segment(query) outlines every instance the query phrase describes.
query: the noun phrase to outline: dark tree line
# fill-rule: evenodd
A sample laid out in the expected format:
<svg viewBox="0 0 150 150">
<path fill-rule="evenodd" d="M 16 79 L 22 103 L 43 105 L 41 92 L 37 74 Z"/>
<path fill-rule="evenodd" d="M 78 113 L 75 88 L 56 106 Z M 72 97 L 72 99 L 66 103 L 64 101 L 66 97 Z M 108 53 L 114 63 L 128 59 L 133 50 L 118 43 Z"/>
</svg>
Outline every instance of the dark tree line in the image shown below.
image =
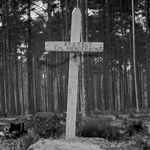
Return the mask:
<svg viewBox="0 0 150 150">
<path fill-rule="evenodd" d="M 71 15 L 73 9 L 76 5 L 76 0 L 25 0 L 2 0 L 0 3 L 0 108 L 2 113 L 10 114 L 16 114 L 33 113 L 38 110 L 49 111 L 55 111 L 59 112 L 66 111 L 67 95 L 68 82 L 69 56 L 68 52 L 51 52 L 45 53 L 44 45 L 45 41 L 70 41 Z M 79 0 L 79 4 L 82 14 L 82 31 L 81 40 L 92 42 L 104 42 L 104 51 L 101 53 L 87 53 L 82 55 L 82 64 L 79 68 L 78 110 L 81 111 L 81 101 L 82 91 L 84 88 L 84 95 L 86 103 L 86 113 L 96 109 L 105 110 L 115 110 L 119 111 L 136 107 L 135 86 L 133 63 L 133 54 L 132 5 L 131 1 L 125 0 Z M 150 108 L 149 94 L 150 92 L 149 46 L 150 12 L 150 2 L 147 0 L 134 0 L 135 28 L 135 39 L 136 61 L 138 96 L 139 109 Z"/>
</svg>

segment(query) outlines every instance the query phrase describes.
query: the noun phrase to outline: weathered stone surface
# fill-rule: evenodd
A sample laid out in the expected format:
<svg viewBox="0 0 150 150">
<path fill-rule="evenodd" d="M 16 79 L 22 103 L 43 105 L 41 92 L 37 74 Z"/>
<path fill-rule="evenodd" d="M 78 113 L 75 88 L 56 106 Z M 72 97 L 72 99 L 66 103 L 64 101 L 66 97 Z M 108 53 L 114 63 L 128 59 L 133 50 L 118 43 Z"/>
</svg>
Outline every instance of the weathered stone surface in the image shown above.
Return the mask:
<svg viewBox="0 0 150 150">
<path fill-rule="evenodd" d="M 32 145 L 27 149 L 30 150 L 104 150 L 99 147 L 101 146 L 88 142 L 82 141 L 82 140 L 80 141 L 76 139 L 70 140 L 52 140 L 48 139 L 44 140 L 45 139 L 41 140 L 40 140 L 36 143 Z"/>
</svg>

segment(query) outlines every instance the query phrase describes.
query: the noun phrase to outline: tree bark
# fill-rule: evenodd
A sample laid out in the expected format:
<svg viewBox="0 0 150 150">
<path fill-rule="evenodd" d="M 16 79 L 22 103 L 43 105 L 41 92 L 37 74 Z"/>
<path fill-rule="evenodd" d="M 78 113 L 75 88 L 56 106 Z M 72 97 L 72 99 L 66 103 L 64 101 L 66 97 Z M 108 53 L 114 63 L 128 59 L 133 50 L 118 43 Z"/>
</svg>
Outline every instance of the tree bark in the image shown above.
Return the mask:
<svg viewBox="0 0 150 150">
<path fill-rule="evenodd" d="M 135 85 L 135 89 L 136 103 L 136 111 L 139 112 L 139 106 L 138 91 L 137 77 L 136 62 L 136 58 L 135 43 L 135 22 L 134 7 L 134 0 L 132 0 L 132 22 L 133 36 L 133 63 L 134 75 Z"/>
<path fill-rule="evenodd" d="M 31 10 L 30 12 L 31 6 L 31 2 L 32 1 L 28 0 L 28 50 L 27 55 L 28 71 L 28 97 L 29 107 L 29 111 L 30 113 L 34 113 L 34 103 L 33 88 L 33 80 L 32 65 L 32 55 L 31 40 Z"/>
<path fill-rule="evenodd" d="M 147 44 L 146 49 L 146 63 L 147 77 L 147 94 L 148 108 L 150 108 L 150 99 L 149 101 L 150 95 L 150 83 L 149 79 L 150 81 L 150 77 L 149 66 L 150 66 L 149 63 L 149 39 L 150 35 L 149 37 L 150 32 L 149 34 L 150 30 L 150 23 L 149 16 L 150 18 L 149 13 L 149 7 L 150 5 L 149 0 L 145 0 L 145 4 L 146 18 L 146 46 Z"/>
<path fill-rule="evenodd" d="M 81 107 L 82 117 L 85 117 L 87 112 L 86 110 L 87 102 L 87 96 L 85 84 L 86 80 L 85 82 L 85 60 L 83 52 L 82 51 L 81 60 L 81 80 L 82 84 L 81 91 L 82 95 L 81 93 Z M 84 42 L 86 41 L 86 37 L 85 26 L 85 1 L 83 0 L 80 1 L 81 6 L 82 22 L 82 26 L 81 37 L 81 41 Z"/>
</svg>

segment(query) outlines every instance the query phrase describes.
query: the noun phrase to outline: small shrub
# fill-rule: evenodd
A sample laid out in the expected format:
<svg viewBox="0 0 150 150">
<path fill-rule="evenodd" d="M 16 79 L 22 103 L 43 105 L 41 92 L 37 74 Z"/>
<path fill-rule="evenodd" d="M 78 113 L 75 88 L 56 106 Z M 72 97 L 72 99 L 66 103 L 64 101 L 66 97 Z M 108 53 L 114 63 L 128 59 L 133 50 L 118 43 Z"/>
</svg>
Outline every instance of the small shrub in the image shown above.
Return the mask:
<svg viewBox="0 0 150 150">
<path fill-rule="evenodd" d="M 36 130 L 39 135 L 44 138 L 48 138 L 50 137 L 54 139 L 57 139 L 61 137 L 65 132 L 65 126 L 64 124 L 60 124 L 62 123 L 58 120 L 59 119 L 55 117 L 53 118 L 47 122 L 48 123 L 44 125 L 46 126 L 39 127 L 38 130 Z"/>
<path fill-rule="evenodd" d="M 142 121 L 133 121 L 132 124 L 127 127 L 127 131 L 125 132 L 129 133 L 130 137 L 131 136 L 138 133 L 146 131 L 145 130 L 145 128 Z"/>
<path fill-rule="evenodd" d="M 90 121 L 86 123 L 78 126 L 78 129 L 77 136 L 88 137 L 98 137 L 98 134 L 100 130 L 100 127 L 95 123 Z"/>
<path fill-rule="evenodd" d="M 142 133 L 138 134 L 135 134 L 132 139 L 133 139 L 134 142 L 135 140 L 135 147 L 139 148 L 141 150 L 149 150 L 150 148 L 150 137 L 146 135 L 145 135 Z"/>
<path fill-rule="evenodd" d="M 110 141 L 115 140 L 119 140 L 121 136 L 120 131 L 119 133 L 119 128 L 117 126 L 113 126 L 108 122 L 103 122 L 101 129 L 101 130 L 98 135 L 98 137 L 100 137 L 110 140 Z"/>
<path fill-rule="evenodd" d="M 27 133 L 24 137 L 23 135 L 21 138 L 20 137 L 16 143 L 16 150 L 27 150 L 29 146 L 37 142 L 40 138 L 41 137 L 37 134 L 36 134 L 34 129 L 33 128 L 29 130 L 28 133 L 28 135 Z"/>
<path fill-rule="evenodd" d="M 127 118 L 124 118 L 123 120 L 123 124 L 125 127 L 126 129 L 128 125 L 128 121 Z"/>
<path fill-rule="evenodd" d="M 114 114 L 115 118 L 119 119 L 120 118 L 119 113 L 116 113 Z"/>
<path fill-rule="evenodd" d="M 35 129 L 35 133 L 39 135 L 42 138 L 52 138 L 57 139 L 61 137 L 65 134 L 65 125 L 66 125 L 64 120 L 62 119 L 64 118 L 58 115 L 54 115 L 51 119 L 48 119 L 40 117 L 35 117 L 32 121 L 31 119 L 28 123 L 27 129 L 29 129 L 33 127 Z"/>
<path fill-rule="evenodd" d="M 134 113 L 132 112 L 130 112 L 129 117 L 130 118 L 135 118 L 136 117 Z"/>
<path fill-rule="evenodd" d="M 103 121 L 96 122 L 95 120 L 91 120 L 78 126 L 77 135 L 77 136 L 88 137 L 95 137 L 104 138 L 110 140 L 119 140 L 120 138 L 119 128 L 111 125 L 110 124 L 109 122 L 103 120 Z"/>
</svg>

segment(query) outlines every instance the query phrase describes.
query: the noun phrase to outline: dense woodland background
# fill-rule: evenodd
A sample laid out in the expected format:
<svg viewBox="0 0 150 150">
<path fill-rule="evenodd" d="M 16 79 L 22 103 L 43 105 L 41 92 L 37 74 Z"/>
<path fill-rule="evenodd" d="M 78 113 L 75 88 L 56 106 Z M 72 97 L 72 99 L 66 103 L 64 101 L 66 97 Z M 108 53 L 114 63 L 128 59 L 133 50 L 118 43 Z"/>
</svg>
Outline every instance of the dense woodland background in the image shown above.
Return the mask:
<svg viewBox="0 0 150 150">
<path fill-rule="evenodd" d="M 76 5 L 76 0 L 1 0 L 0 3 L 0 108 L 1 114 L 22 114 L 33 113 L 40 110 L 45 111 L 52 111 L 59 112 L 66 111 L 67 98 L 69 59 L 69 53 L 65 52 L 50 52 L 46 54 L 44 48 L 45 41 L 70 41 L 71 15 L 73 9 Z M 137 80 L 138 98 L 135 94 L 135 85 L 133 65 L 133 38 L 132 21 L 133 17 L 132 12 L 132 0 L 80 0 L 79 4 L 82 14 L 82 41 L 99 42 L 104 42 L 104 51 L 101 53 L 88 53 L 84 54 L 82 64 L 79 68 L 78 105 L 78 111 L 80 111 L 83 97 L 86 103 L 86 113 L 96 109 L 105 110 L 113 110 L 120 111 L 137 107 L 137 99 L 139 108 L 141 109 L 150 107 L 150 53 L 149 55 L 150 46 L 149 42 L 150 38 L 150 0 L 134 0 L 135 16 L 135 39 L 136 61 Z"/>
</svg>

